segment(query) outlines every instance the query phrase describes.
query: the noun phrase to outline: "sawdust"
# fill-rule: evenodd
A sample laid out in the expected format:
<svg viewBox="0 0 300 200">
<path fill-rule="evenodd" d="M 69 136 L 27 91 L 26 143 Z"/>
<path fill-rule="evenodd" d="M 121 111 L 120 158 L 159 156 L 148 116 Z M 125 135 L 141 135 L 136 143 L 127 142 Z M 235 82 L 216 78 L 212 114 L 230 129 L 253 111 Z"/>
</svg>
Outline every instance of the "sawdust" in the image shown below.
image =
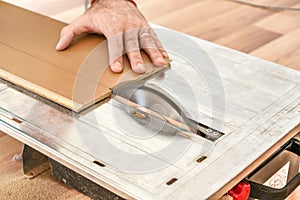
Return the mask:
<svg viewBox="0 0 300 200">
<path fill-rule="evenodd" d="M 91 200 L 88 197 L 67 186 L 64 184 L 57 181 L 51 174 L 49 170 L 32 179 L 25 178 L 23 174 L 22 164 L 22 160 L 17 158 L 16 156 L 20 156 L 23 148 L 23 144 L 0 131 L 0 200 L 67 200 L 74 200 L 78 199 L 83 200 Z"/>
<path fill-rule="evenodd" d="M 90 200 L 90 198 L 84 195 L 79 193 L 73 189 L 55 180 L 52 176 L 49 170 L 42 174 L 37 177 L 30 179 L 23 177 L 11 178 L 13 177 L 1 177 L 0 186 L 0 199 L 7 200 L 47 200 L 51 199 L 60 200 L 75 199 L 86 200 Z"/>
</svg>

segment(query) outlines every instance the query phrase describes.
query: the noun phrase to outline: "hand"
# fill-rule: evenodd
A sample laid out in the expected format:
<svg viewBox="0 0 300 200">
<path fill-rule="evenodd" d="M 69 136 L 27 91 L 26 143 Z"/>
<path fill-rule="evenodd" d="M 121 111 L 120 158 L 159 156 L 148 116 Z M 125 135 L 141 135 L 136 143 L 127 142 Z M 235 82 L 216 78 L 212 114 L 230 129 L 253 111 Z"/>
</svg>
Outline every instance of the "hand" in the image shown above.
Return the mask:
<svg viewBox="0 0 300 200">
<path fill-rule="evenodd" d="M 122 72 L 123 68 L 122 54 L 125 52 L 129 59 L 133 71 L 137 73 L 144 73 L 145 69 L 143 61 L 141 56 L 140 49 L 143 49 L 150 57 L 154 65 L 158 66 L 162 66 L 166 64 L 164 58 L 168 58 L 168 54 L 163 48 L 154 32 L 149 25 L 146 19 L 132 2 L 125 0 L 96 0 L 90 8 L 81 16 L 69 25 L 62 29 L 60 39 L 56 47 L 57 50 L 63 50 L 69 46 L 74 37 L 84 32 L 97 33 L 102 34 L 107 38 L 108 44 L 110 66 L 112 71 L 118 73 Z"/>
</svg>

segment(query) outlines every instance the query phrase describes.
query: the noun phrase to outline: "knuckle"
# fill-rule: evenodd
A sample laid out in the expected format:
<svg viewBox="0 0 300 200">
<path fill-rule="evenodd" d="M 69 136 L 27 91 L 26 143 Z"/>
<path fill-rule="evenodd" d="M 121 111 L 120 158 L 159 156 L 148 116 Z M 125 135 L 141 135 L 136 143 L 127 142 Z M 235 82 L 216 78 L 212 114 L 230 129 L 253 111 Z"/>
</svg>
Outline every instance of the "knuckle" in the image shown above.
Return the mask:
<svg viewBox="0 0 300 200">
<path fill-rule="evenodd" d="M 145 49 L 156 49 L 156 45 L 152 39 L 150 38 L 142 38 L 140 42 L 142 48 Z"/>
<path fill-rule="evenodd" d="M 127 40 L 125 41 L 132 43 L 137 41 L 137 37 L 136 37 L 133 35 L 126 35 L 125 39 Z"/>
<path fill-rule="evenodd" d="M 123 41 L 121 37 L 121 35 L 116 35 L 108 38 L 108 43 L 109 47 L 119 47 L 119 48 L 123 47 Z"/>
<path fill-rule="evenodd" d="M 114 46 L 119 47 L 123 47 L 123 42 L 119 39 L 117 40 L 113 43 Z"/>
<path fill-rule="evenodd" d="M 130 50 L 134 50 L 138 49 L 138 45 L 139 47 L 138 42 L 136 39 L 129 39 L 131 40 L 126 40 L 126 49 Z"/>
</svg>

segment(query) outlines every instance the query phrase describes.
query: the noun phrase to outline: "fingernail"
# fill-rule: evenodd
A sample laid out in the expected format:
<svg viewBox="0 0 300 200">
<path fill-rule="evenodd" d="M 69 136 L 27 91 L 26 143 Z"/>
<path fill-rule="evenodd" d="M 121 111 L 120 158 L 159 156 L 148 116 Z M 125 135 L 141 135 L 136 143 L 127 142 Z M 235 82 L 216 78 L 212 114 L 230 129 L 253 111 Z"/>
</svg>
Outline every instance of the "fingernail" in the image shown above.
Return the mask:
<svg viewBox="0 0 300 200">
<path fill-rule="evenodd" d="M 140 63 L 136 65 L 133 69 L 133 71 L 137 73 L 142 74 L 146 72 L 146 69 L 144 65 Z"/>
<path fill-rule="evenodd" d="M 61 50 L 62 40 L 63 39 L 60 39 L 56 46 L 56 50 Z"/>
<path fill-rule="evenodd" d="M 160 57 L 156 59 L 155 65 L 160 66 L 164 66 L 166 63 L 164 59 Z"/>
<path fill-rule="evenodd" d="M 165 52 L 162 53 L 162 54 L 164 58 L 168 58 L 169 57 L 167 53 Z"/>
<path fill-rule="evenodd" d="M 117 73 L 122 72 L 123 69 L 121 63 L 117 62 L 116 62 L 112 64 L 111 63 L 111 67 L 112 71 Z"/>
<path fill-rule="evenodd" d="M 62 50 L 66 48 L 65 46 L 64 48 L 64 45 L 66 38 L 64 35 L 63 38 L 62 36 L 56 46 L 56 50 Z"/>
</svg>

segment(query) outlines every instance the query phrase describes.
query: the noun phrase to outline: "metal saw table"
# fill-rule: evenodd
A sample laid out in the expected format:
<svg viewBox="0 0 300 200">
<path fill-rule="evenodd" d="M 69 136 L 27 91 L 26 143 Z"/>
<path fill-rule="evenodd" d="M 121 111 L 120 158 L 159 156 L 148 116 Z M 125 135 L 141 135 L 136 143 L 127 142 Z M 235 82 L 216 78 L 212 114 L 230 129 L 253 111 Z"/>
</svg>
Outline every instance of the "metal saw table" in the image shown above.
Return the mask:
<svg viewBox="0 0 300 200">
<path fill-rule="evenodd" d="M 300 72 L 241 53 L 206 41 L 153 25 L 159 37 L 173 59 L 171 69 L 144 81 L 142 85 L 172 97 L 187 117 L 202 125 L 201 135 L 185 133 L 189 137 L 184 137 L 166 123 L 162 124 L 151 118 L 146 124 L 136 119 L 132 108 L 113 97 L 81 113 L 74 113 L 44 99 L 1 80 L 0 87 L 0 130 L 10 135 L 70 169 L 126 199 L 196 199 L 219 198 L 238 182 L 250 173 L 253 168 L 262 162 L 264 157 L 271 154 L 284 143 L 299 132 L 300 112 Z M 144 104 L 171 117 L 166 103 L 158 101 L 154 96 L 151 102 L 146 102 L 151 96 L 136 96 L 136 104 L 142 99 Z"/>
</svg>

